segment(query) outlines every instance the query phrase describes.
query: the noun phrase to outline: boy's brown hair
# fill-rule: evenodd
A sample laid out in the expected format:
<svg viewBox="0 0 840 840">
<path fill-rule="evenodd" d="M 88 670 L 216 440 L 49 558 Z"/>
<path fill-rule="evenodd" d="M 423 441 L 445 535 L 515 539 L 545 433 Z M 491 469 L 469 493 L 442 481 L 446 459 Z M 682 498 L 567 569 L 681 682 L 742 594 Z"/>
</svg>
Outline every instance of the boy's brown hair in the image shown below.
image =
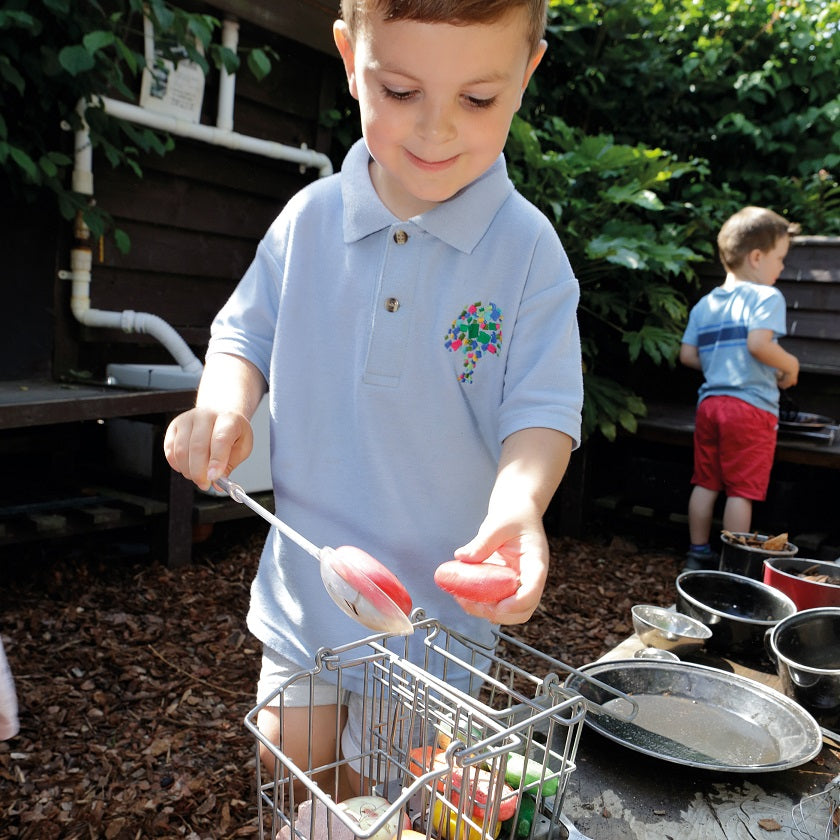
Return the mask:
<svg viewBox="0 0 840 840">
<path fill-rule="evenodd" d="M 748 206 L 735 213 L 724 223 L 717 237 L 717 242 L 720 259 L 726 271 L 738 269 L 751 251 L 758 249 L 765 253 L 770 252 L 781 237 L 796 235 L 801 227 L 797 224 L 788 222 L 785 218 L 771 210 L 762 207 Z"/>
<path fill-rule="evenodd" d="M 447 23 L 455 25 L 486 24 L 494 23 L 512 9 L 521 7 L 527 11 L 529 16 L 528 39 L 531 53 L 535 53 L 546 29 L 548 0 L 341 0 L 341 14 L 351 34 L 355 34 L 367 15 L 378 12 L 386 21 L 409 20 L 427 23 Z"/>
</svg>

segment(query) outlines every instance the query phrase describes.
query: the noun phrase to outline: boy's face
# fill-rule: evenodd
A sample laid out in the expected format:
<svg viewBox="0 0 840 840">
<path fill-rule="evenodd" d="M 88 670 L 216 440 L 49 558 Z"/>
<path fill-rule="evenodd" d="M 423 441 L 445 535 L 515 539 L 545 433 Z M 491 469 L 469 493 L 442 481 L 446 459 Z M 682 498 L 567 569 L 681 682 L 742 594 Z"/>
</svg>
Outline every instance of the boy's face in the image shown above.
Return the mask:
<svg viewBox="0 0 840 840">
<path fill-rule="evenodd" d="M 493 24 L 456 25 L 405 20 L 386 22 L 376 13 L 368 14 L 352 44 L 346 26 L 339 20 L 334 27 L 335 40 L 342 57 L 352 95 L 359 100 L 363 134 L 372 157 L 371 179 L 382 202 L 402 220 L 426 211 L 449 198 L 484 173 L 501 153 L 525 88 L 545 49 L 544 42 L 536 55 L 530 55 L 526 39 L 526 12 L 517 6 Z"/>
<path fill-rule="evenodd" d="M 755 282 L 770 286 L 774 285 L 784 268 L 784 260 L 788 253 L 790 241 L 789 236 L 782 236 L 777 239 L 772 249 L 766 252 L 756 248 L 750 256 L 755 274 Z"/>
</svg>

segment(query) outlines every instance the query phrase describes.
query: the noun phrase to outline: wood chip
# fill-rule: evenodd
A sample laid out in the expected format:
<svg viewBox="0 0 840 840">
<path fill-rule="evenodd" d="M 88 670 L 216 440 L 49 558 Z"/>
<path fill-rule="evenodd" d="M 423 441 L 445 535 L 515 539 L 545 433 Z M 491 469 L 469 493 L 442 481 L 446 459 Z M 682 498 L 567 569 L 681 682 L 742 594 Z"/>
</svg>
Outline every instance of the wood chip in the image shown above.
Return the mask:
<svg viewBox="0 0 840 840">
<path fill-rule="evenodd" d="M 772 818 L 760 818 L 758 822 L 759 827 L 766 831 L 779 831 L 782 829 L 782 825 L 776 820 Z"/>
<path fill-rule="evenodd" d="M 192 566 L 171 571 L 155 558 L 120 554 L 101 533 L 91 545 L 56 543 L 51 555 L 0 567 L 0 611 L 4 645 L 16 681 L 20 705 L 21 731 L 0 755 L 0 796 L 4 836 L 29 840 L 158 837 L 232 838 L 258 836 L 254 740 L 242 722 L 252 707 L 261 650 L 245 626 L 250 586 L 263 544 L 264 526 L 244 522 L 219 525 L 209 540 L 195 547 Z M 674 583 L 681 556 L 639 549 L 631 539 L 582 540 L 550 537 L 552 562 L 542 604 L 530 623 L 507 629 L 513 636 L 573 666 L 589 663 L 632 632 L 630 606 L 635 603 L 671 604 L 675 599 Z"/>
</svg>

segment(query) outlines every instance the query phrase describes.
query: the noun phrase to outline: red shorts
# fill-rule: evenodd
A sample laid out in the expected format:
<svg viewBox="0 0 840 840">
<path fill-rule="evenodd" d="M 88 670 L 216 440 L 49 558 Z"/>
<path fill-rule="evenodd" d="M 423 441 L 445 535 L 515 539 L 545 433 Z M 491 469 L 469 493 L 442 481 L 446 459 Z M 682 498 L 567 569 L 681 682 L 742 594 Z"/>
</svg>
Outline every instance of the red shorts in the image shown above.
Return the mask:
<svg viewBox="0 0 840 840">
<path fill-rule="evenodd" d="M 715 491 L 725 491 L 727 496 L 763 501 L 766 497 L 775 452 L 778 423 L 775 415 L 734 397 L 712 396 L 701 400 L 696 413 L 694 440 L 694 470 L 691 483 Z"/>
</svg>

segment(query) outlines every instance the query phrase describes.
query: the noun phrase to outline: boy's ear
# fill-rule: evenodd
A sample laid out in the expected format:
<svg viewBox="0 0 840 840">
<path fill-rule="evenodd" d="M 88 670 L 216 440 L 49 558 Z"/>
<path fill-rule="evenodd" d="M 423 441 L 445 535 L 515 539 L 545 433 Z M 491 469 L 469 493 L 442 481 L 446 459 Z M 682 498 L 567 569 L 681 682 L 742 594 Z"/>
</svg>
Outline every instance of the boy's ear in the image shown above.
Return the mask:
<svg viewBox="0 0 840 840">
<path fill-rule="evenodd" d="M 541 61 L 547 49 L 547 41 L 543 38 L 539 43 L 536 51 L 529 61 L 527 65 L 520 92 L 520 104 L 525 91 L 534 72 Z"/>
<path fill-rule="evenodd" d="M 341 20 L 336 20 L 333 26 L 333 30 L 334 40 L 343 62 L 350 92 L 353 97 L 358 99 L 358 90 L 356 82 L 355 61 L 355 56 L 354 49 L 346 23 Z"/>
<path fill-rule="evenodd" d="M 747 257 L 747 261 L 752 268 L 756 268 L 760 263 L 764 253 L 760 248 L 754 248 L 748 253 Z"/>
</svg>

